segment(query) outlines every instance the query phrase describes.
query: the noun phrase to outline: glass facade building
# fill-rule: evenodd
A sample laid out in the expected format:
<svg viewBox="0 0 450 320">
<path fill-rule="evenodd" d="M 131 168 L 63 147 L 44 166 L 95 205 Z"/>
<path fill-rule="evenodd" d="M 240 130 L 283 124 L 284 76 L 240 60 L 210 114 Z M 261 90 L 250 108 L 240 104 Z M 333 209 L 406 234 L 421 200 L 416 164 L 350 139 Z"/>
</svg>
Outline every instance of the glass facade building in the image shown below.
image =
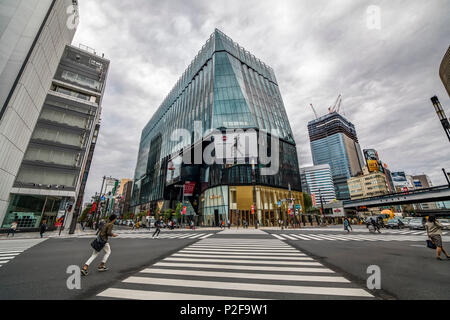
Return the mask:
<svg viewBox="0 0 450 320">
<path fill-rule="evenodd" d="M 196 183 L 194 195 L 185 199 L 184 203 L 189 213 L 195 217 L 198 223 L 214 223 L 221 219 L 230 219 L 230 205 L 231 199 L 229 186 L 262 185 L 284 189 L 290 185 L 293 191 L 301 191 L 296 147 L 292 132 L 273 70 L 220 31 L 216 29 L 143 130 L 140 144 L 133 191 L 132 204 L 136 211 L 144 208 L 153 211 L 176 207 L 176 203 L 183 199 L 183 191 L 179 186 L 187 181 Z M 254 172 L 248 158 L 242 163 L 190 165 L 180 160 L 187 150 L 199 144 L 204 151 L 208 144 L 205 140 L 205 131 L 215 129 L 240 129 L 244 130 L 252 129 L 259 133 L 263 130 L 279 137 L 280 171 L 274 175 L 260 175 L 261 163 L 257 162 Z M 191 139 L 181 141 L 172 141 L 171 136 L 175 129 L 186 129 Z M 264 215 L 262 202 L 258 207 L 258 215 Z M 205 217 L 212 207 L 212 220 Z M 205 205 L 212 198 L 211 204 Z"/>
<path fill-rule="evenodd" d="M 310 195 L 314 194 L 317 200 L 317 204 L 320 205 L 320 195 L 322 198 L 323 204 L 325 204 L 333 201 L 336 199 L 336 195 L 332 176 L 331 167 L 327 164 L 323 165 L 300 168 L 301 179 L 302 183 L 302 187 L 307 190 Z"/>
<path fill-rule="evenodd" d="M 345 200 L 350 199 L 350 196 L 347 184 L 348 179 L 361 173 L 364 166 L 364 160 L 358 140 L 354 125 L 339 114 L 335 112 L 322 117 L 309 123 L 308 128 L 311 144 L 311 148 L 314 165 L 318 165 L 329 164 L 332 172 L 337 200 Z"/>
</svg>

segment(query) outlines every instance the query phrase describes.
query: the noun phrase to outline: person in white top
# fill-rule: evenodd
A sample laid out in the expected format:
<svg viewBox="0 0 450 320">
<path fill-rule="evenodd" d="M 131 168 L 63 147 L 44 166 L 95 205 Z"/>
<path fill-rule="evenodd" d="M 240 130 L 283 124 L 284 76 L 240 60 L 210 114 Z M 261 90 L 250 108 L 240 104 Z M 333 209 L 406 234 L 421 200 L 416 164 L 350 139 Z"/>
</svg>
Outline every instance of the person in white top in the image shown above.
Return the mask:
<svg viewBox="0 0 450 320">
<path fill-rule="evenodd" d="M 17 229 L 18 223 L 17 221 L 14 221 L 11 225 L 7 235 L 8 238 L 11 232 L 12 234 L 12 236 L 13 238 Z"/>
</svg>

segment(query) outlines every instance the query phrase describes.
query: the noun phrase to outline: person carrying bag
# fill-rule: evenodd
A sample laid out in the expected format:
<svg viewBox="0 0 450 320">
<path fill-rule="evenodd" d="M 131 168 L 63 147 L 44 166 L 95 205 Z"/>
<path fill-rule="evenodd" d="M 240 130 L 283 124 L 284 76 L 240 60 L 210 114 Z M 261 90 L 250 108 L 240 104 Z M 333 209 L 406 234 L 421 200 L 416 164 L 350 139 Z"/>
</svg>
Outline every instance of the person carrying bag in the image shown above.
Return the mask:
<svg viewBox="0 0 450 320">
<path fill-rule="evenodd" d="M 99 264 L 98 271 L 103 272 L 109 270 L 105 265 L 111 254 L 111 249 L 107 239 L 110 237 L 117 237 L 117 235 L 112 232 L 117 216 L 113 214 L 109 218 L 109 223 L 105 224 L 100 231 L 99 235 L 97 237 L 91 244 L 91 246 L 94 250 L 91 256 L 85 264 L 81 271 L 82 274 L 86 276 L 88 275 L 88 268 L 91 263 L 96 259 L 100 252 L 100 251 L 104 250 L 105 254 L 100 265 Z"/>
<path fill-rule="evenodd" d="M 442 240 L 442 232 L 443 226 L 437 221 L 435 216 L 430 216 L 427 223 L 426 224 L 426 228 L 429 239 L 428 241 L 427 239 L 427 247 L 432 249 L 436 249 L 436 259 L 441 260 L 441 252 L 442 252 L 446 255 L 447 259 L 450 259 L 450 257 L 444 249 L 443 247 Z"/>
</svg>

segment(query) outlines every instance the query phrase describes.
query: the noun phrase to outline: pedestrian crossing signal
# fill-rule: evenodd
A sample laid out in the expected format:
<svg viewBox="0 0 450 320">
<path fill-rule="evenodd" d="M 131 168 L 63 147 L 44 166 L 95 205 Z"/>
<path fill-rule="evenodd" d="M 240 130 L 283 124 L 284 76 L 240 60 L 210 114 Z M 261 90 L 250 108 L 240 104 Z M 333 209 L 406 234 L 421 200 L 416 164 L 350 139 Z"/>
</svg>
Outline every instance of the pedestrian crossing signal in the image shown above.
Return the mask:
<svg viewBox="0 0 450 320">
<path fill-rule="evenodd" d="M 251 212 L 253 215 L 255 211 L 255 207 L 253 204 L 251 208 Z"/>
</svg>

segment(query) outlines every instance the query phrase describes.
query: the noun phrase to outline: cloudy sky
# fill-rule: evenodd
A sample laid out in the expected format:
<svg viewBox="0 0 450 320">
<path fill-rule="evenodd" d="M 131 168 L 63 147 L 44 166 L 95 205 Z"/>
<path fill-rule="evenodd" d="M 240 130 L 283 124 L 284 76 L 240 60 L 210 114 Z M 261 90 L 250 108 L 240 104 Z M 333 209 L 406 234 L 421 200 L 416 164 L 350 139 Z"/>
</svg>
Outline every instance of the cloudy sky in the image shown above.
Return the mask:
<svg viewBox="0 0 450 320">
<path fill-rule="evenodd" d="M 313 104 L 319 114 L 325 114 L 339 94 L 343 94 L 343 113 L 355 124 L 362 148 L 375 148 L 391 170 L 404 170 L 410 174 L 428 174 L 435 185 L 444 184 L 445 180 L 441 168 L 445 167 L 450 171 L 450 151 L 449 144 L 430 101 L 430 96 L 437 95 L 450 115 L 450 100 L 438 75 L 439 66 L 443 56 L 450 44 L 449 0 L 370 1 L 356 0 L 284 0 L 280 1 L 240 0 L 186 0 L 182 1 L 138 0 L 79 0 L 81 18 L 74 44 L 82 43 L 94 48 L 111 60 L 108 85 L 103 104 L 102 128 L 87 188 L 86 201 L 100 189 L 103 175 L 119 178 L 133 178 L 141 131 L 186 68 L 217 26 L 222 31 L 274 69 L 295 136 L 301 166 L 313 164 L 306 124 L 315 117 L 309 105 Z M 381 9 L 381 29 L 373 29 L 372 10 L 368 15 L 368 8 L 373 4 Z"/>
</svg>

